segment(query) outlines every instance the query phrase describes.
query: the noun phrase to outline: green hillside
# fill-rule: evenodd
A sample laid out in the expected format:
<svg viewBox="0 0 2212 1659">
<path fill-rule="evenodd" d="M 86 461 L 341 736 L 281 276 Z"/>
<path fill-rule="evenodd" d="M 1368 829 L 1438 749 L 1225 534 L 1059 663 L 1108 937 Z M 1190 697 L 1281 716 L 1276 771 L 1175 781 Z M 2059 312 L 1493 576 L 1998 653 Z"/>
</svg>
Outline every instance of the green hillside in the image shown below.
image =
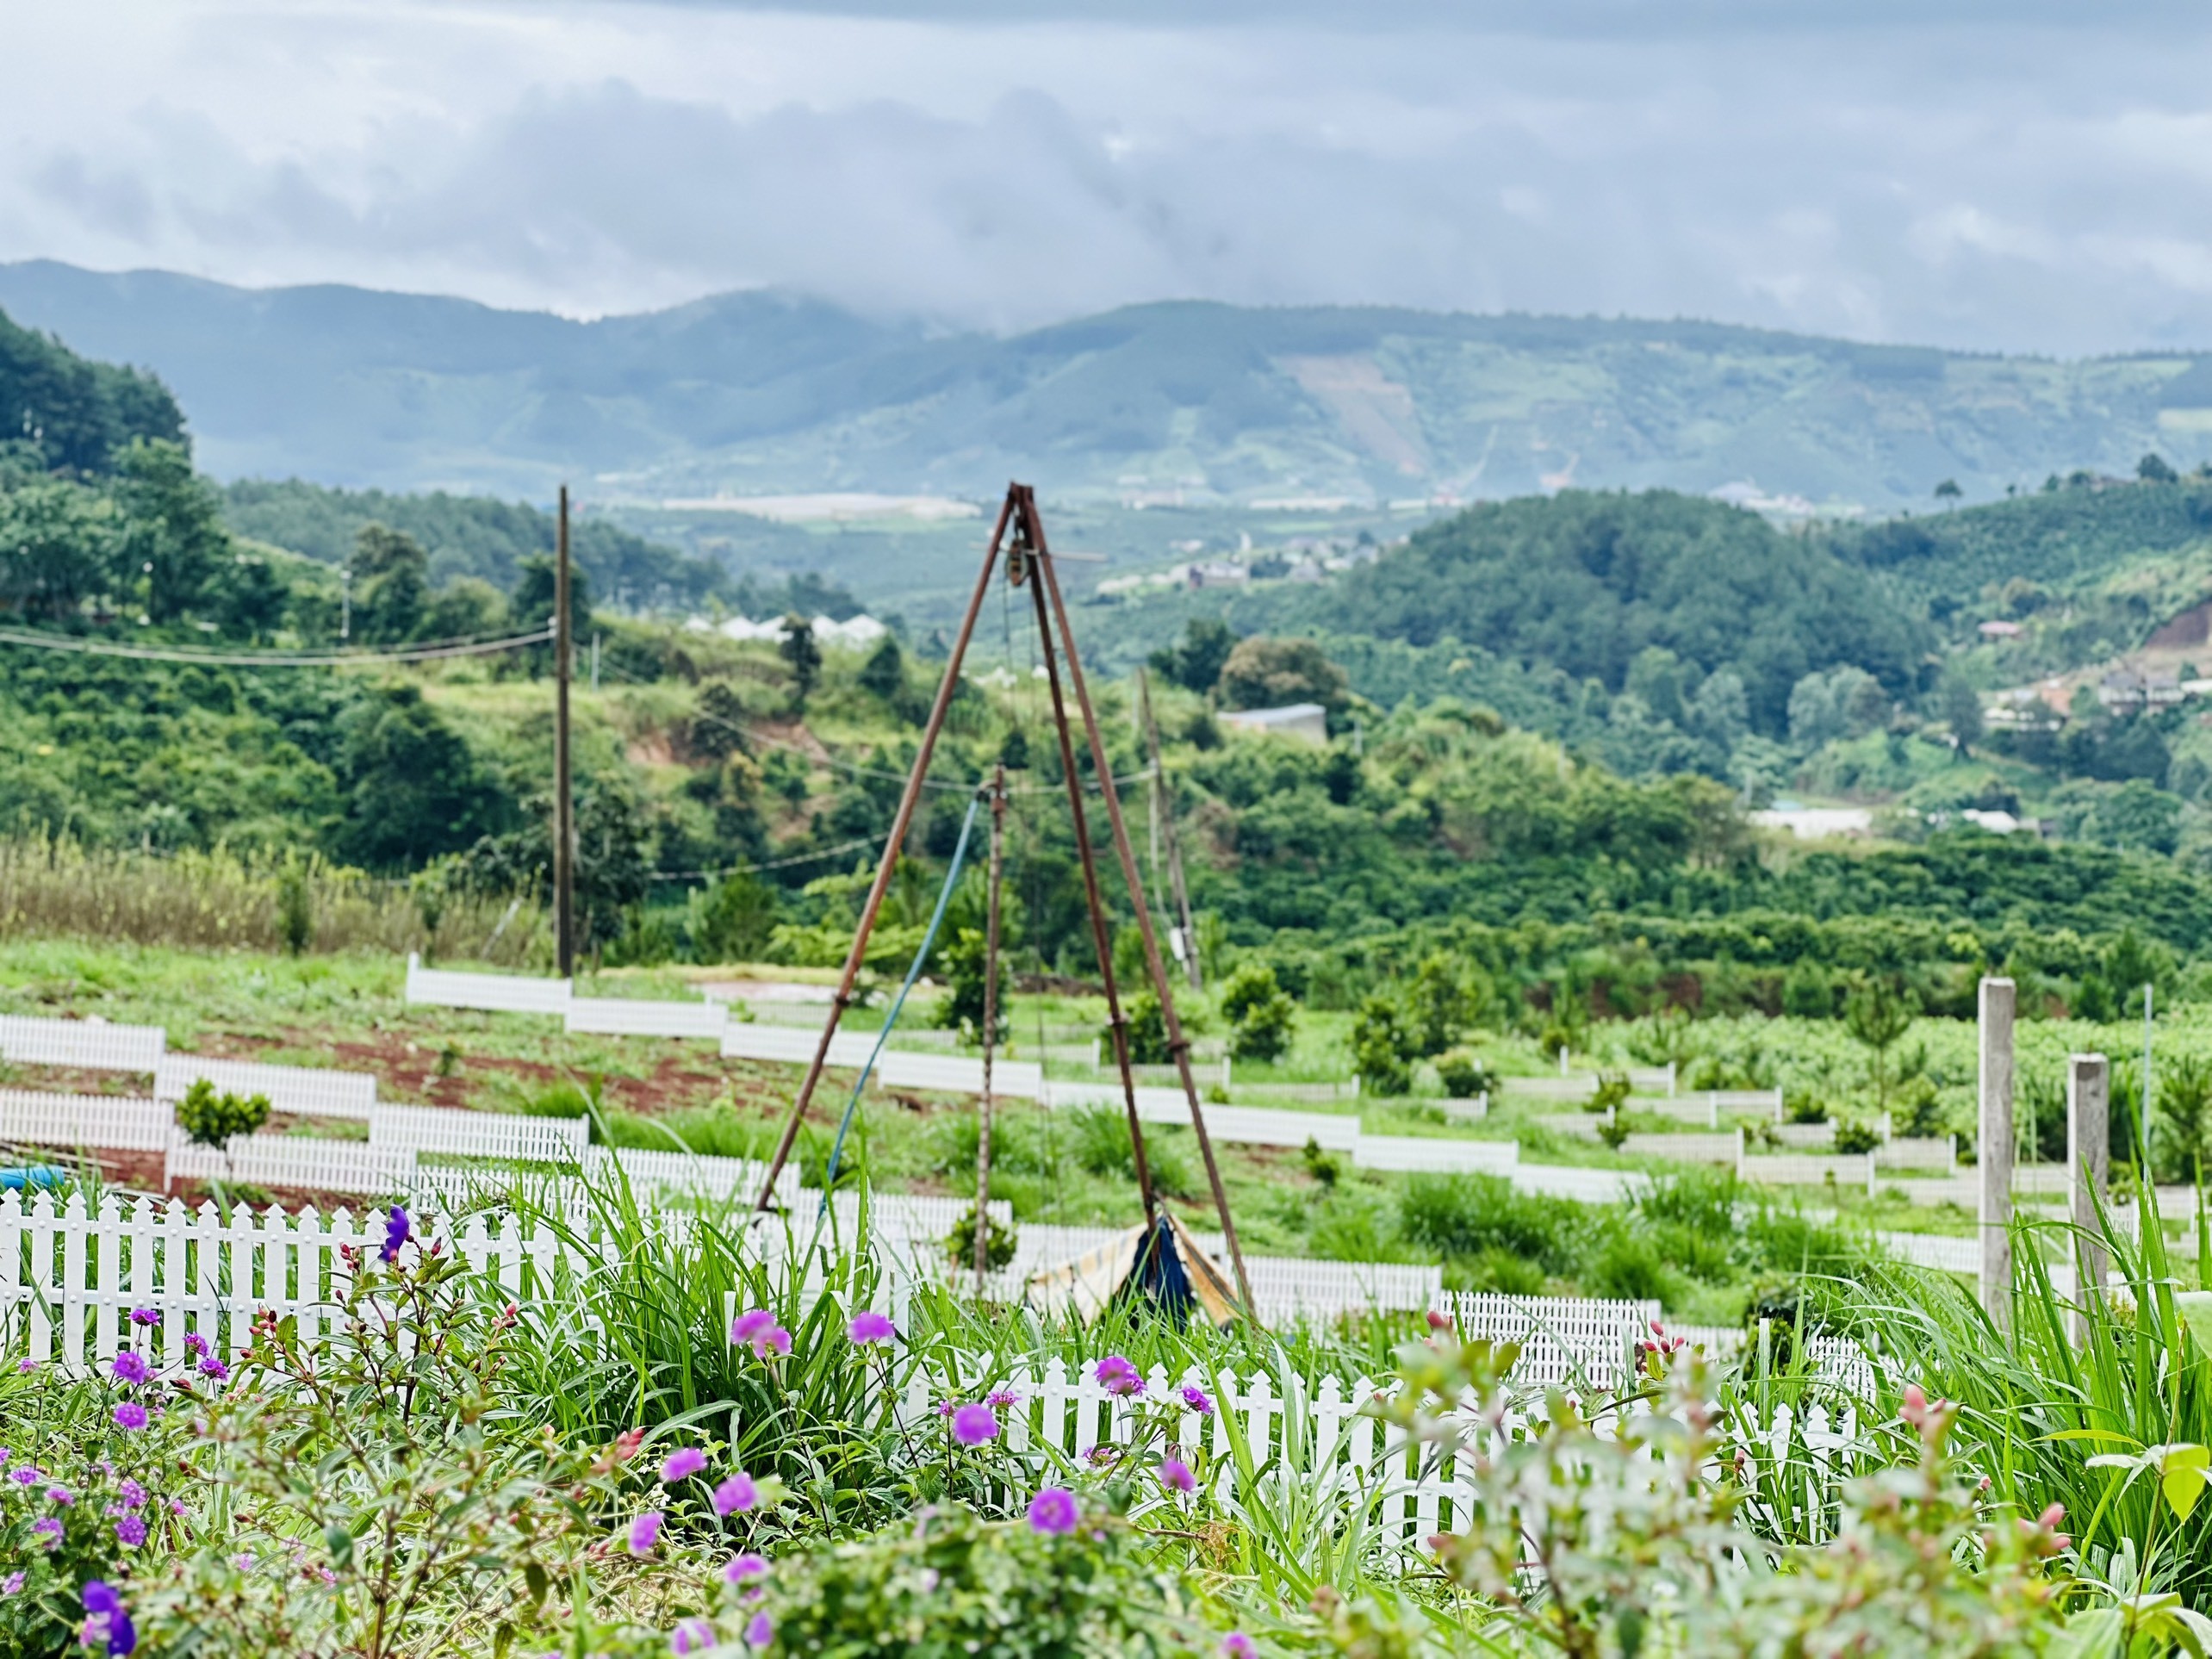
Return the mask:
<svg viewBox="0 0 2212 1659">
<path fill-rule="evenodd" d="M 94 355 L 152 364 L 194 409 L 205 465 L 221 476 L 301 477 L 391 489 L 463 488 L 544 500 L 564 475 L 612 501 L 824 490 L 927 491 L 988 500 L 1015 475 L 1055 496 L 1246 508 L 1274 500 L 1491 500 L 1560 488 L 1713 489 L 1728 484 L 1879 512 L 1919 503 L 1946 477 L 1979 500 L 2079 467 L 2117 472 L 2154 447 L 2188 467 L 2212 455 L 2212 358 L 2189 352 L 2065 363 L 1862 344 L 1704 323 L 1176 303 L 1137 307 L 1003 339 L 873 321 L 797 295 L 723 295 L 662 313 L 581 322 L 444 299 L 328 287 L 249 291 L 153 271 L 109 276 L 34 261 L 0 267 L 0 307 Z"/>
</svg>

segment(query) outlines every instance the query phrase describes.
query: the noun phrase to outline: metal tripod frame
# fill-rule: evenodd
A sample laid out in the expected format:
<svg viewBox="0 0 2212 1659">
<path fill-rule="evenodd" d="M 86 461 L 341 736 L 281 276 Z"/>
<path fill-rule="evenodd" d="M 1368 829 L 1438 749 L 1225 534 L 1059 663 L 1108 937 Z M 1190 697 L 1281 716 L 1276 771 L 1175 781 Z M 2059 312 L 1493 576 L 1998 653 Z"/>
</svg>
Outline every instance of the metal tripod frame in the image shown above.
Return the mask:
<svg viewBox="0 0 2212 1659">
<path fill-rule="evenodd" d="M 853 998 L 854 987 L 960 676 L 964 659 L 1003 551 L 1010 582 L 1030 586 L 1094 941 L 1150 1241 L 1157 1233 L 1158 1206 L 1139 1115 L 1128 1027 L 1113 967 L 1110 923 L 1102 893 L 1066 694 L 1072 689 L 1119 865 L 1135 912 L 1149 979 L 1161 1010 L 1169 1053 L 1176 1066 L 1247 1317 L 1256 1313 L 1252 1289 L 1189 1057 L 1190 1043 L 1178 1018 L 1115 786 L 1105 742 L 1091 702 L 1032 488 L 1013 482 L 997 514 L 972 593 L 963 616 L 833 997 L 822 1036 L 779 1137 L 755 1208 L 767 1210 L 828 1060 L 835 1034 Z M 1066 658 L 1066 686 L 1054 635 Z"/>
</svg>

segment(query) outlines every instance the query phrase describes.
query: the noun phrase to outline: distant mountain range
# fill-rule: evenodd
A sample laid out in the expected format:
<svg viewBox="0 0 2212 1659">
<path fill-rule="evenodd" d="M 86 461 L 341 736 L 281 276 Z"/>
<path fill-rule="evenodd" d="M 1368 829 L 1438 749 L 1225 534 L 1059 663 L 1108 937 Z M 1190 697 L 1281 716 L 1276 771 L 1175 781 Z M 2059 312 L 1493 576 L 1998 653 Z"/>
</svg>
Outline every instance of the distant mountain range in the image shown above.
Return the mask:
<svg viewBox="0 0 2212 1659">
<path fill-rule="evenodd" d="M 1854 343 L 1712 324 L 1173 303 L 1135 307 L 1005 339 L 876 320 L 786 292 L 724 294 L 668 311 L 583 322 L 455 300 L 325 285 L 254 291 L 159 271 L 97 274 L 48 261 L 0 265 L 0 310 L 90 356 L 151 368 L 179 395 L 208 471 L 393 489 L 453 488 L 544 498 L 563 476 L 600 500 L 842 491 L 989 497 L 1017 475 L 1066 497 L 1190 505 L 1496 498 L 1555 488 L 1665 486 L 1763 503 L 1883 512 L 1927 502 L 1937 482 L 1954 479 L 1973 500 L 2078 469 L 2125 473 L 2147 450 L 2190 467 L 2212 457 L 2212 352 L 2060 362 Z"/>
</svg>

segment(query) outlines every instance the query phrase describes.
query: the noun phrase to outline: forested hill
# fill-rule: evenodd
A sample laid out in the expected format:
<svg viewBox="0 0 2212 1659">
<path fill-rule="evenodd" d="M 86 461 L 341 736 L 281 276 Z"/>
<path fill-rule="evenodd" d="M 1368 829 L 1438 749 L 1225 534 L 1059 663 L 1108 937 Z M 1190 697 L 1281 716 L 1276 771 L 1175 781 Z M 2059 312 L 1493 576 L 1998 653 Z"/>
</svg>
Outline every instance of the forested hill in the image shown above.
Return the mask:
<svg viewBox="0 0 2212 1659">
<path fill-rule="evenodd" d="M 183 413 L 166 388 L 149 374 L 78 357 L 54 339 L 19 326 L 0 312 L 0 445 L 21 446 L 28 463 L 40 469 L 97 474 L 110 471 L 115 453 L 134 438 L 184 440 Z"/>
<path fill-rule="evenodd" d="M 1658 491 L 1638 495 L 1574 492 L 1480 506 L 1414 534 L 1408 545 L 1349 574 L 1336 590 L 1297 597 L 1286 620 L 1426 647 L 1448 638 L 1620 692 L 1644 652 L 1662 650 L 1706 676 L 1729 670 L 1755 730 L 1786 731 L 1792 690 L 1805 675 L 1847 663 L 1867 671 L 1895 694 L 1917 690 L 1925 678 L 1929 631 L 1866 575 L 1819 544 L 1780 533 L 1757 515 L 1712 501 Z M 1676 699 L 1661 693 L 1660 701 L 1677 716 Z"/>
<path fill-rule="evenodd" d="M 1709 491 L 1732 483 L 1879 512 L 1921 502 L 1947 477 L 1979 500 L 2078 467 L 2121 473 L 2152 448 L 2187 467 L 2212 457 L 2212 357 L 2191 352 L 2063 363 L 1829 339 L 1698 322 L 1447 314 L 1376 308 L 1148 304 L 1002 339 L 870 320 L 799 295 L 720 295 L 662 313 L 579 321 L 447 299 L 329 287 L 252 291 L 156 271 L 107 275 L 35 261 L 0 267 L 0 306 L 93 355 L 152 364 L 185 397 L 213 472 L 399 488 L 459 488 L 544 499 L 558 478 L 605 475 L 612 491 L 637 499 L 857 488 L 985 496 L 1017 475 L 1052 494 L 1249 505 L 1270 499 L 1499 498 L 1570 486 Z"/>
</svg>

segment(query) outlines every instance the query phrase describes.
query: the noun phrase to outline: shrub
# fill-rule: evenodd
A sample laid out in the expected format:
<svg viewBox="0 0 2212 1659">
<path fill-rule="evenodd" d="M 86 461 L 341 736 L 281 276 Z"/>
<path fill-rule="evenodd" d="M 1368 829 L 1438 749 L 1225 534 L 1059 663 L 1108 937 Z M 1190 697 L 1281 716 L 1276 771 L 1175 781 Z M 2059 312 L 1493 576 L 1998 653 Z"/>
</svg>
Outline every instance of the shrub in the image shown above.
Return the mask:
<svg viewBox="0 0 2212 1659">
<path fill-rule="evenodd" d="M 972 1206 L 958 1221 L 944 1241 L 949 1262 L 955 1270 L 973 1268 L 978 1213 Z M 1017 1240 L 1014 1229 L 1003 1226 L 986 1213 L 983 1219 L 986 1228 L 985 1264 L 990 1270 L 1002 1269 L 1012 1262 L 1017 1252 Z"/>
<path fill-rule="evenodd" d="M 1273 967 L 1262 964 L 1248 964 L 1237 971 L 1224 986 L 1221 1000 L 1221 1011 L 1232 1022 L 1230 1051 L 1236 1059 L 1272 1062 L 1289 1048 L 1295 1026 L 1296 1005 L 1280 986 Z"/>
<path fill-rule="evenodd" d="M 1591 1096 L 1584 1103 L 1584 1109 L 1594 1114 L 1611 1113 L 1626 1103 L 1631 1097 L 1632 1086 L 1625 1073 L 1609 1072 L 1601 1074 Z"/>
<path fill-rule="evenodd" d="M 1124 1003 L 1131 1060 L 1137 1064 L 1166 1064 L 1173 1058 L 1169 1049 L 1164 1011 L 1155 994 L 1144 991 Z M 1107 1053 L 1112 1053 L 1112 1034 L 1110 1028 L 1104 1032 Z"/>
<path fill-rule="evenodd" d="M 1082 1109 L 1070 1115 L 1076 1161 L 1087 1173 L 1135 1179 L 1135 1160 L 1124 1109 L 1099 1106 Z M 1145 1130 L 1145 1143 L 1150 1174 L 1156 1191 L 1176 1196 L 1190 1196 L 1195 1190 L 1190 1161 L 1184 1153 L 1182 1132 L 1151 1126 Z"/>
<path fill-rule="evenodd" d="M 983 1043 L 986 979 L 987 936 L 982 930 L 963 927 L 942 954 L 950 993 L 937 1012 L 936 1025 L 958 1031 L 963 1043 L 979 1047 Z M 1004 1045 L 1009 1035 L 1010 985 L 1004 955 L 1002 950 L 994 1007 L 996 1028 L 991 1036 L 994 1045 Z M 1164 1029 L 1159 1046 L 1165 1049 Z"/>
<path fill-rule="evenodd" d="M 1400 1010 L 1389 998 L 1378 993 L 1368 996 L 1358 1010 L 1349 1035 L 1354 1067 L 1365 1093 L 1383 1096 L 1402 1096 L 1411 1090 L 1413 1046 Z"/>
<path fill-rule="evenodd" d="M 1447 953 L 1432 952 L 1421 961 L 1406 993 L 1406 1022 L 1414 1054 L 1424 1058 L 1442 1053 L 1457 1041 L 1479 1012 L 1481 997 L 1461 964 Z"/>
<path fill-rule="evenodd" d="M 1849 1121 L 1838 1124 L 1834 1133 L 1833 1146 L 1836 1154 L 1856 1155 L 1876 1152 L 1881 1144 L 1881 1136 L 1873 1126 L 1855 1121 Z"/>
<path fill-rule="evenodd" d="M 1439 1078 L 1448 1096 L 1457 1099 L 1472 1099 L 1486 1092 L 1490 1085 L 1487 1069 L 1478 1059 L 1463 1053 L 1445 1053 L 1436 1063 Z"/>
<path fill-rule="evenodd" d="M 1308 1171 L 1318 1184 L 1326 1188 L 1333 1188 L 1342 1171 L 1338 1159 L 1320 1147 L 1316 1139 L 1309 1136 L 1302 1152 L 1302 1159 Z"/>
</svg>

